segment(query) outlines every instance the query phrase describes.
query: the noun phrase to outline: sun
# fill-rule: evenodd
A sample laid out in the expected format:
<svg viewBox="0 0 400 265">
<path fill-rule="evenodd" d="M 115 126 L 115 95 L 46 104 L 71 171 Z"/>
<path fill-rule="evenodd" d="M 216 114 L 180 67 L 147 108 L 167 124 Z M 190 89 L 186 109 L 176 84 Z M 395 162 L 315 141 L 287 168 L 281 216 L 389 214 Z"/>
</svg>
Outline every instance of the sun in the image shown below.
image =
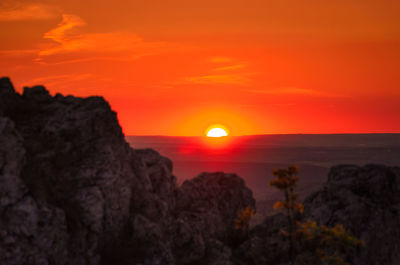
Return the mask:
<svg viewBox="0 0 400 265">
<path fill-rule="evenodd" d="M 214 129 L 210 129 L 207 133 L 207 137 L 224 137 L 229 135 L 227 133 L 224 129 L 220 128 L 212 128 Z"/>
<path fill-rule="evenodd" d="M 224 126 L 214 125 L 215 126 L 210 126 L 208 130 L 207 131 L 206 136 L 209 137 L 219 138 L 220 137 L 224 137 L 228 136 L 228 131 Z"/>
</svg>

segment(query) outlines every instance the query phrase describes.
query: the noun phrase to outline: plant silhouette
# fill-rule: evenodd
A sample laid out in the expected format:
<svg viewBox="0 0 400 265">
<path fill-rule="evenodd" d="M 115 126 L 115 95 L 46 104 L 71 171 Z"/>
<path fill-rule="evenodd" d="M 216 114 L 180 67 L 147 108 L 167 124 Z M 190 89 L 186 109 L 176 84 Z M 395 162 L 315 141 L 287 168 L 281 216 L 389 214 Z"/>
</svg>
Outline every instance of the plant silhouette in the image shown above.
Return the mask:
<svg viewBox="0 0 400 265">
<path fill-rule="evenodd" d="M 280 210 L 286 215 L 287 219 L 288 230 L 286 231 L 282 229 L 281 233 L 288 238 L 289 242 L 289 258 L 292 265 L 294 264 L 294 236 L 296 229 L 296 225 L 295 218 L 297 213 L 303 214 L 303 205 L 300 203 L 298 203 L 298 195 L 295 191 L 295 188 L 299 179 L 298 174 L 299 170 L 298 167 L 293 165 L 288 167 L 287 169 L 277 169 L 272 171 L 273 175 L 277 178 L 270 182 L 270 185 L 279 189 L 284 193 L 284 200 L 278 201 L 274 204 L 274 209 Z"/>
<path fill-rule="evenodd" d="M 297 264 L 312 265 L 347 265 L 341 254 L 351 251 L 364 244 L 362 241 L 354 237 L 347 232 L 342 225 L 339 224 L 334 227 L 320 226 L 314 221 L 309 221 L 302 223 L 298 221 L 303 213 L 303 204 L 298 202 L 298 195 L 295 191 L 297 184 L 300 180 L 298 176 L 299 170 L 297 166 L 293 165 L 285 169 L 275 169 L 272 173 L 276 178 L 270 182 L 270 185 L 279 189 L 284 193 L 284 200 L 278 201 L 274 204 L 274 209 L 279 210 L 287 217 L 287 230 L 281 229 L 281 233 L 289 240 L 289 251 L 288 256 L 291 265 Z"/>
</svg>

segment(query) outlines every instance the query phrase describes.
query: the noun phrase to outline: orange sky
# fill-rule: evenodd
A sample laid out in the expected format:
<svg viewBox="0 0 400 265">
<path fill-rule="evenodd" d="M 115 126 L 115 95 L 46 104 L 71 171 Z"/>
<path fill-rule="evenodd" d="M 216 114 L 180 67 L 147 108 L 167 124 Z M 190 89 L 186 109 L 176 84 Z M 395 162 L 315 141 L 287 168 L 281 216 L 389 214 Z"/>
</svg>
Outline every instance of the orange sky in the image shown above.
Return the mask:
<svg viewBox="0 0 400 265">
<path fill-rule="evenodd" d="M 10 76 L 18 92 L 24 87 L 43 83 L 53 94 L 58 92 L 80 96 L 103 95 L 116 111 L 125 133 L 129 135 L 202 135 L 207 127 L 215 123 L 225 124 L 233 135 L 283 133 L 345 133 L 400 132 L 400 0 L 337 0 L 333 1 L 309 0 L 281 0 L 277 1 L 259 0 L 150 0 L 142 1 L 110 0 L 96 1 L 66 0 L 18 1 L 0 0 L 0 76 Z"/>
</svg>

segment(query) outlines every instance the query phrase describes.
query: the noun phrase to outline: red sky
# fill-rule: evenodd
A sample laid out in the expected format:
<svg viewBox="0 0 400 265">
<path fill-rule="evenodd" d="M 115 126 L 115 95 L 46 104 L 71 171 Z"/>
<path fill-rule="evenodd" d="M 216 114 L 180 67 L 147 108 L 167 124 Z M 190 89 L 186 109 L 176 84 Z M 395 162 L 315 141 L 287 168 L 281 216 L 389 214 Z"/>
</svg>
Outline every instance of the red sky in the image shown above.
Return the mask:
<svg viewBox="0 0 400 265">
<path fill-rule="evenodd" d="M 224 124 L 233 135 L 283 133 L 345 133 L 400 132 L 400 0 L 339 0 L 331 1 L 303 0 L 239 0 L 158 0 L 134 1 L 118 0 L 89 1 L 67 0 L 18 1 L 0 0 L 0 76 L 10 76 L 18 92 L 25 86 L 43 84 L 54 94 L 58 92 L 80 96 L 103 95 L 116 111 L 125 133 L 129 135 L 202 135 L 207 127 L 214 123 Z"/>
</svg>

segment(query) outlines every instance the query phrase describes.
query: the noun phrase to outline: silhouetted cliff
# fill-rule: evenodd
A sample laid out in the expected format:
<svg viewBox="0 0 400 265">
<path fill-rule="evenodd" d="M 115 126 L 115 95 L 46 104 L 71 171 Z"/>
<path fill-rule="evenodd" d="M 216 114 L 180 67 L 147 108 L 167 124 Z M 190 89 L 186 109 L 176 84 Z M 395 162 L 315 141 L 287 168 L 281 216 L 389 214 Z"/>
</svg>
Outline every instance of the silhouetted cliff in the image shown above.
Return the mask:
<svg viewBox="0 0 400 265">
<path fill-rule="evenodd" d="M 255 204 L 251 191 L 245 186 L 244 181 L 235 175 L 219 173 L 201 175 L 178 188 L 170 160 L 153 150 L 134 150 L 126 143 L 115 113 L 102 97 L 78 98 L 57 94 L 54 98 L 41 86 L 25 88 L 22 95 L 16 94 L 8 78 L 2 78 L 0 84 L 0 264 L 174 264 L 178 261 L 187 264 L 208 259 L 213 255 L 220 259 L 220 255 L 214 255 L 214 246 L 229 255 L 229 250 L 224 244 L 238 211 Z"/>
</svg>

